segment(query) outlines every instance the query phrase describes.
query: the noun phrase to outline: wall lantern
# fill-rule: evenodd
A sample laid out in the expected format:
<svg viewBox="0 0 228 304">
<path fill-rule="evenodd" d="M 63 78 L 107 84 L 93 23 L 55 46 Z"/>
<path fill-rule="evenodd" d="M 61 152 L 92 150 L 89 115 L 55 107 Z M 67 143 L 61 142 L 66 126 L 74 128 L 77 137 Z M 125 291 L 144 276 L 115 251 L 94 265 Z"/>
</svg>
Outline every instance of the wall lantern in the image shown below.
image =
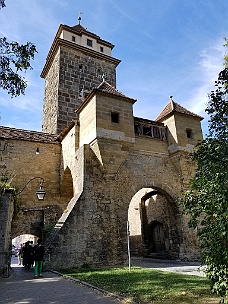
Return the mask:
<svg viewBox="0 0 228 304">
<path fill-rule="evenodd" d="M 36 179 L 40 179 L 40 187 L 36 192 L 37 199 L 40 201 L 45 199 L 44 198 L 46 194 L 46 193 L 43 187 L 44 179 L 41 177 L 35 177 L 31 179 L 30 179 L 21 190 L 16 193 L 16 195 L 19 195 L 26 187 L 32 180 Z"/>
</svg>

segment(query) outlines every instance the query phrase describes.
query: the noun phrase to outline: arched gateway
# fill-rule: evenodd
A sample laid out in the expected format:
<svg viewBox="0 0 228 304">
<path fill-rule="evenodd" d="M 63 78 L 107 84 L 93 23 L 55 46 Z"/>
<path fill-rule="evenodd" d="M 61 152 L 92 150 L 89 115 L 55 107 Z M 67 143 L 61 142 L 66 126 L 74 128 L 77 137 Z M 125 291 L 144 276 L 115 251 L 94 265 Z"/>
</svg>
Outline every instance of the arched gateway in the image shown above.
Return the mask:
<svg viewBox="0 0 228 304">
<path fill-rule="evenodd" d="M 4 127 L 0 127 L 0 172 L 2 176 L 14 175 L 13 184 L 20 189 L 29 180 L 35 176 L 41 176 L 44 180 L 44 186 L 47 193 L 44 202 L 37 202 L 34 193 L 37 186 L 34 180 L 20 195 L 20 208 L 18 213 L 6 223 L 4 230 L 12 237 L 26 232 L 46 238 L 50 266 L 56 268 L 64 268 L 86 264 L 101 266 L 124 264 L 127 260 L 127 239 L 126 222 L 130 222 L 130 241 L 132 254 L 185 259 L 197 259 L 197 247 L 195 234 L 188 229 L 187 220 L 182 214 L 178 199 L 188 187 L 188 182 L 194 171 L 194 167 L 189 156 L 198 140 L 202 140 L 201 117 L 185 109 L 171 99 L 154 121 L 133 116 L 133 106 L 136 100 L 126 96 L 115 88 L 116 77 L 115 70 L 120 61 L 110 56 L 113 45 L 79 25 L 72 27 L 60 25 L 41 75 L 45 80 L 45 93 L 43 123 L 43 132 L 28 131 Z"/>
</svg>

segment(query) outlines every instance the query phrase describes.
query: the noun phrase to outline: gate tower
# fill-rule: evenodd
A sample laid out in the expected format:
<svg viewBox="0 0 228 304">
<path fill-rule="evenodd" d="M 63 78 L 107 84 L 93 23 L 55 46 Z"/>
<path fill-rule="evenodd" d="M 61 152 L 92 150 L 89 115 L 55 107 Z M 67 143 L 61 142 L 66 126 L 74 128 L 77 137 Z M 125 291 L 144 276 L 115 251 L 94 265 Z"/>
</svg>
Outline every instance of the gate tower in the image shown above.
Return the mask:
<svg viewBox="0 0 228 304">
<path fill-rule="evenodd" d="M 45 86 L 43 112 L 42 132 L 58 134 L 73 120 L 77 119 L 77 115 L 75 111 L 83 101 L 91 89 L 98 86 L 102 81 L 102 77 L 115 88 L 116 86 L 116 67 L 121 61 L 111 56 L 111 52 L 115 45 L 102 39 L 95 34 L 90 32 L 79 23 L 75 26 L 71 27 L 66 25 L 60 25 L 49 52 L 47 57 L 46 62 L 41 74 L 41 77 L 45 79 Z"/>
</svg>

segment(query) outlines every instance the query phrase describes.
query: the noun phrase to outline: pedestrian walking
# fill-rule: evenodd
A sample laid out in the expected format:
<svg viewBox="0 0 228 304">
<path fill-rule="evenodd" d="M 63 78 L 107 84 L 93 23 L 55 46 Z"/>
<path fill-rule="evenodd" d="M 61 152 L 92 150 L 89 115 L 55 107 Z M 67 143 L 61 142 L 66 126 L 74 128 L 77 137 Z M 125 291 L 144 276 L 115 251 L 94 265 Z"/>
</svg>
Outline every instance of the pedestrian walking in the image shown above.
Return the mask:
<svg viewBox="0 0 228 304">
<path fill-rule="evenodd" d="M 32 246 L 31 246 L 29 241 L 27 241 L 23 247 L 22 249 L 23 261 L 23 265 L 26 269 L 30 269 L 31 268 L 32 260 L 33 249 Z"/>
<path fill-rule="evenodd" d="M 37 245 L 34 246 L 33 255 L 35 263 L 34 272 L 34 278 L 43 277 L 42 275 L 43 265 L 45 250 L 41 239 L 38 239 L 37 241 Z"/>
</svg>

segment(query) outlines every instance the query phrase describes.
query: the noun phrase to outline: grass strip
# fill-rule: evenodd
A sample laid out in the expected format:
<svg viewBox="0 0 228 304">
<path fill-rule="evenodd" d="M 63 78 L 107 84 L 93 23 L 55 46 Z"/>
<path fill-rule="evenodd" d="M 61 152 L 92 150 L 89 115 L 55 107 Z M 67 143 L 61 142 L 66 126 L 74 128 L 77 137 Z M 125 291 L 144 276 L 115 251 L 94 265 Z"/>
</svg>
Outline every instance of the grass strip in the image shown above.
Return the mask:
<svg viewBox="0 0 228 304">
<path fill-rule="evenodd" d="M 141 304 L 195 304 L 215 304 L 219 303 L 219 299 L 211 294 L 209 280 L 206 278 L 200 277 L 154 270 L 137 267 L 132 267 L 130 273 L 127 267 L 121 268 L 97 269 L 75 269 L 61 270 L 61 272 L 67 275 L 89 283 L 95 286 L 126 298 Z"/>
</svg>

